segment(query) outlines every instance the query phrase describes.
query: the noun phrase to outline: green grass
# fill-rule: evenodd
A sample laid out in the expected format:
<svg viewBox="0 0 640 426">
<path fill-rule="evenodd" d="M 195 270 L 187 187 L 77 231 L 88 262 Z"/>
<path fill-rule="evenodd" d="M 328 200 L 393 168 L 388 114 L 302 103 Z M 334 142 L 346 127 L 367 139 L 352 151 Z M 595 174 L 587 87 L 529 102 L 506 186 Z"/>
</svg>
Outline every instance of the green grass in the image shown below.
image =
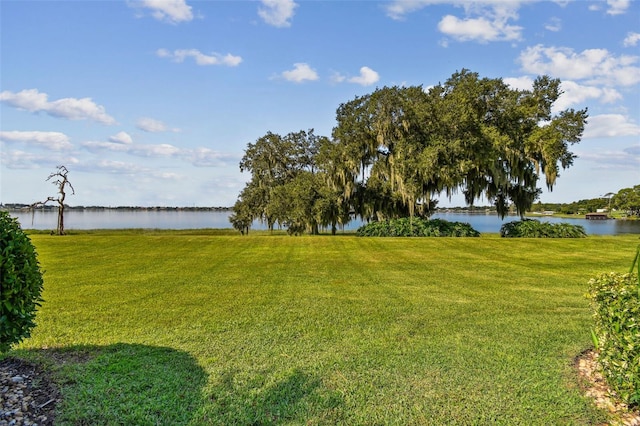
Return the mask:
<svg viewBox="0 0 640 426">
<path fill-rule="evenodd" d="M 590 345 L 591 315 L 586 295 L 588 279 L 602 271 L 626 271 L 638 242 L 637 236 L 601 237 L 565 240 L 501 239 L 496 235 L 473 238 L 359 238 L 351 235 L 300 237 L 254 233 L 245 238 L 228 231 L 106 231 L 58 236 L 32 234 L 45 275 L 44 303 L 36 318 L 38 324 L 31 337 L 10 354 L 44 363 L 62 384 L 65 399 L 58 416 L 59 424 L 291 424 L 411 425 L 426 424 L 584 425 L 601 423 L 605 418 L 582 394 L 572 360 Z"/>
</svg>

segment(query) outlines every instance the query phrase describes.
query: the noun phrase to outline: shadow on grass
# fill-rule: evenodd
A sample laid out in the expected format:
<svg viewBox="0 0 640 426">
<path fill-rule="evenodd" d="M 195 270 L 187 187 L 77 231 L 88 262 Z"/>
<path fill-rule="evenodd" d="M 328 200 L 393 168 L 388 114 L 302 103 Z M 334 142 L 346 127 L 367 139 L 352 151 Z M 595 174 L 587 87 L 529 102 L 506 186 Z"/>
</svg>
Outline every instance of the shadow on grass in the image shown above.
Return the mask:
<svg viewBox="0 0 640 426">
<path fill-rule="evenodd" d="M 262 425 L 326 423 L 330 424 L 340 416 L 344 403 L 342 395 L 323 386 L 320 379 L 299 369 L 293 369 L 276 375 L 267 373 L 249 375 L 240 371 L 227 371 L 220 375 L 215 385 L 209 389 L 208 405 L 199 421 L 204 424 L 215 424 Z"/>
<path fill-rule="evenodd" d="M 63 401 L 57 406 L 56 425 L 103 425 L 110 424 L 143 425 L 173 425 L 188 424 L 201 408 L 203 400 L 202 391 L 207 382 L 207 375 L 190 354 L 170 348 L 130 344 L 116 344 L 108 346 L 78 346 L 55 349 L 16 351 L 15 356 L 35 361 L 45 367 L 59 384 Z"/>
</svg>

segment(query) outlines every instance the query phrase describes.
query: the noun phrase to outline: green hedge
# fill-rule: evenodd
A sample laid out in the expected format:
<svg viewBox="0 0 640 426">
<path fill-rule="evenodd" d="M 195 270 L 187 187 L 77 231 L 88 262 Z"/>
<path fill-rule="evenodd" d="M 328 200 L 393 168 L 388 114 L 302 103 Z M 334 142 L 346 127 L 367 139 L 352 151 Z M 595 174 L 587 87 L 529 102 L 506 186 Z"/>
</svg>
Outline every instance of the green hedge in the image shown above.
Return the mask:
<svg viewBox="0 0 640 426">
<path fill-rule="evenodd" d="M 594 343 L 599 353 L 599 361 L 609 385 L 623 401 L 632 406 L 640 406 L 640 283 L 636 274 L 606 273 L 589 280 L 589 295 L 594 313 L 595 324 L 593 332 Z"/>
<path fill-rule="evenodd" d="M 35 325 L 35 316 L 36 310 L 42 300 L 40 296 L 43 285 L 42 274 L 40 270 L 36 252 L 30 240 L 20 227 L 16 219 L 10 217 L 6 211 L 0 211 L 0 279 L 1 283 L 0 292 L 0 352 L 7 352 L 12 345 L 18 343 L 30 335 L 30 331 Z"/>
<path fill-rule="evenodd" d="M 524 220 L 510 222 L 503 225 L 500 230 L 500 235 L 503 237 L 540 238 L 581 238 L 586 237 L 586 233 L 583 227 L 579 225 L 574 225 L 566 223 L 557 223 L 541 222 L 537 220 L 529 219 L 522 219 Z"/>
<path fill-rule="evenodd" d="M 456 222 L 451 222 L 440 219 L 429 220 L 420 218 L 402 218 L 370 223 L 359 228 L 356 232 L 358 236 L 375 237 L 477 237 L 481 234 L 473 228 L 468 223 Z"/>
</svg>

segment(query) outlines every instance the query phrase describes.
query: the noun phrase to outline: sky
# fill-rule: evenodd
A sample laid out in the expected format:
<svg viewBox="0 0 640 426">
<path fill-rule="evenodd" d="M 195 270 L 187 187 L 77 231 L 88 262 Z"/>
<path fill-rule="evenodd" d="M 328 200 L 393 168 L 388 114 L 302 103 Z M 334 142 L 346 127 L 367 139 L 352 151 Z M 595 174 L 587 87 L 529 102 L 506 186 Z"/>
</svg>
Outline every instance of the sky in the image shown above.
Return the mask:
<svg viewBox="0 0 640 426">
<path fill-rule="evenodd" d="M 402 1 L 325 1 L 321 0 L 203 1 L 182 0 L 64 1 L 0 0 L 0 203 L 33 203 L 56 195 L 57 187 L 45 179 L 63 164 L 76 194 L 67 194 L 66 203 L 73 206 L 232 206 L 250 176 L 240 172 L 239 163 L 247 146 L 271 131 L 280 135 L 314 128 L 315 134 L 330 137 L 339 105 L 387 86 L 434 86 L 464 68 L 489 78 L 501 78 L 515 89 L 528 89 L 539 74 L 560 79 L 563 92 L 553 111 L 588 108 L 589 118 L 581 142 L 570 147 L 578 157 L 571 168 L 562 171 L 551 193 L 540 180 L 542 202 L 556 203 L 595 198 L 640 184 L 640 1 L 616 0 L 537 1 L 533 0 L 485 1 L 406 0 Z M 439 207 L 465 205 L 460 193 L 450 198 L 439 196 Z"/>
</svg>

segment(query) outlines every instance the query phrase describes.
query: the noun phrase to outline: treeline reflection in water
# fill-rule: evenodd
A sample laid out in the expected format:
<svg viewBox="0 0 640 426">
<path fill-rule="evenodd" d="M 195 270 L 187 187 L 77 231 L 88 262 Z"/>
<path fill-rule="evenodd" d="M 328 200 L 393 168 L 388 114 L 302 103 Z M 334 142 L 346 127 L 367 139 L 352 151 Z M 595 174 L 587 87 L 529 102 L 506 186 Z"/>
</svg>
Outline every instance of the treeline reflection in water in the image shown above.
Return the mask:
<svg viewBox="0 0 640 426">
<path fill-rule="evenodd" d="M 202 229 L 206 228 L 221 229 L 232 228 L 228 216 L 233 212 L 226 210 L 167 210 L 101 209 L 90 210 L 70 209 L 65 212 L 65 229 L 70 230 L 109 229 Z M 640 221 L 624 220 L 586 220 L 582 217 L 569 219 L 546 216 L 534 217 L 542 221 L 556 222 L 564 222 L 583 226 L 589 235 L 640 234 Z M 494 214 L 438 212 L 431 217 L 451 221 L 466 222 L 481 233 L 498 233 L 502 224 L 520 219 L 516 216 L 508 216 L 503 219 Z M 49 211 L 37 210 L 33 212 L 25 211 L 10 211 L 10 215 L 17 218 L 24 229 L 51 230 L 56 229 L 57 211 L 54 209 Z M 338 232 L 352 232 L 364 223 L 359 220 L 354 220 L 342 228 Z M 260 230 L 266 229 L 265 225 L 256 220 L 251 229 Z"/>
</svg>

